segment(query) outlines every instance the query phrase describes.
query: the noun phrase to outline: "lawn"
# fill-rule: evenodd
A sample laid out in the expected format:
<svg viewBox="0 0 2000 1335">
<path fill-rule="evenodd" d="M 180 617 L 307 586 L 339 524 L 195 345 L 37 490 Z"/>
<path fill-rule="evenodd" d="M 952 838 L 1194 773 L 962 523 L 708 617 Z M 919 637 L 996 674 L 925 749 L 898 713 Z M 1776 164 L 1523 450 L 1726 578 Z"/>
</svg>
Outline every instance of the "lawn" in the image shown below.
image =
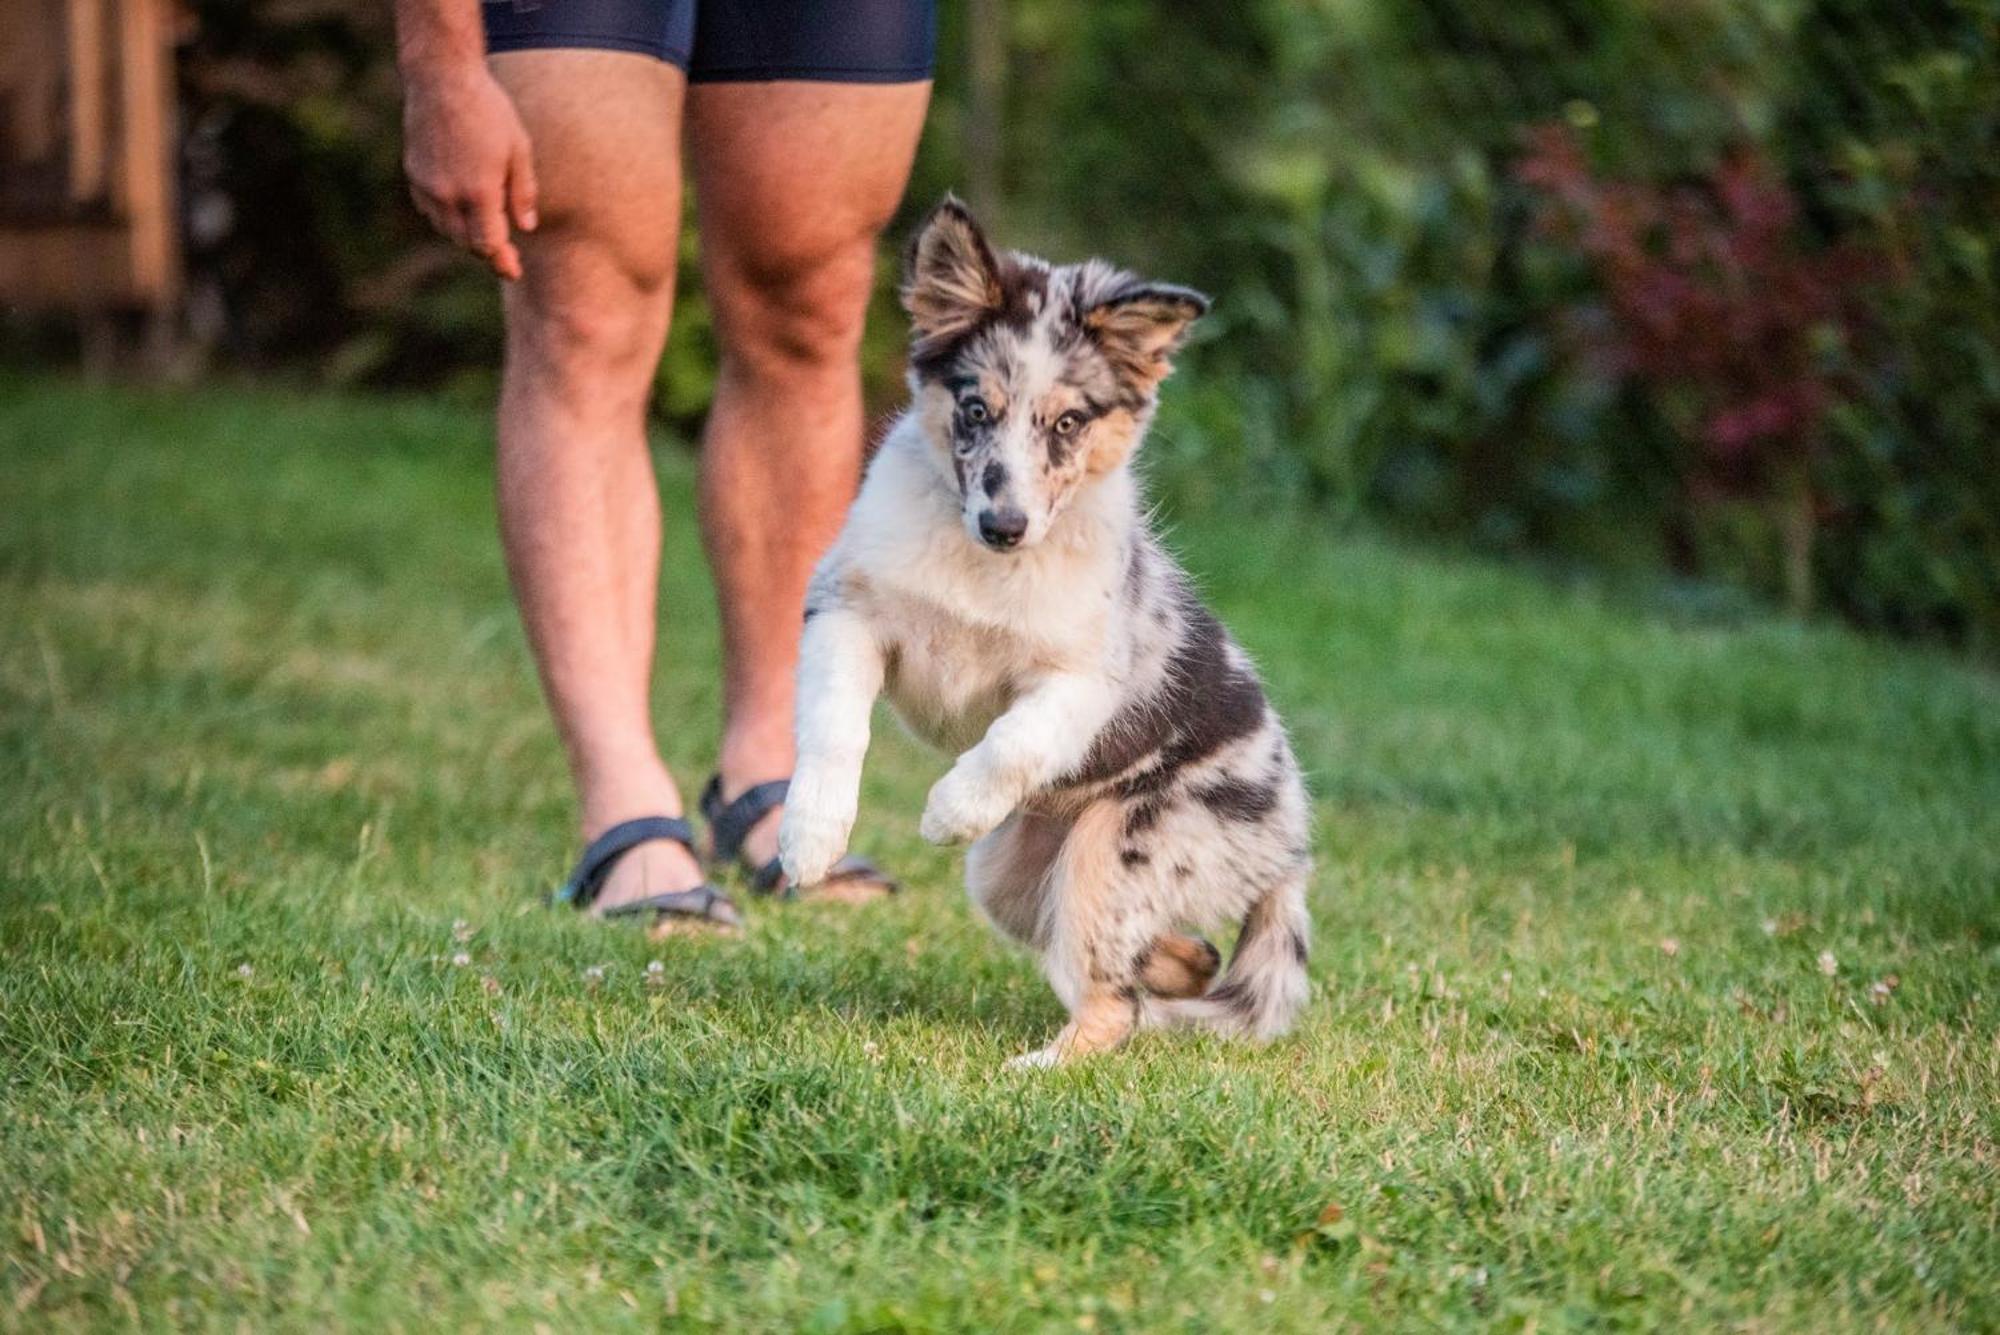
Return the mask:
<svg viewBox="0 0 2000 1335">
<path fill-rule="evenodd" d="M 122 1325 L 809 1329 L 1317 1330 L 1354 1325 L 1996 1327 L 2000 1294 L 2000 682 L 1939 655 L 1768 618 L 1692 625 L 1647 602 L 1259 516 L 1186 517 L 1173 541 L 1264 666 L 1318 798 L 1315 998 L 1298 1033 L 1262 1051 L 1169 1035 L 1058 1073 L 998 1070 L 1060 1022 L 1047 987 L 967 910 L 954 854 L 918 842 L 915 816 L 942 762 L 881 727 L 857 844 L 906 874 L 909 893 L 869 909 L 755 904 L 744 936 L 650 941 L 538 905 L 575 850 L 565 779 L 509 602 L 492 532 L 485 422 L 446 406 L 243 390 L 155 393 L 0 381 L 0 1328 Z M 668 756 L 690 785 L 706 775 L 716 734 L 715 622 L 690 516 L 691 465 L 662 450 L 669 520 L 658 708 Z"/>
</svg>

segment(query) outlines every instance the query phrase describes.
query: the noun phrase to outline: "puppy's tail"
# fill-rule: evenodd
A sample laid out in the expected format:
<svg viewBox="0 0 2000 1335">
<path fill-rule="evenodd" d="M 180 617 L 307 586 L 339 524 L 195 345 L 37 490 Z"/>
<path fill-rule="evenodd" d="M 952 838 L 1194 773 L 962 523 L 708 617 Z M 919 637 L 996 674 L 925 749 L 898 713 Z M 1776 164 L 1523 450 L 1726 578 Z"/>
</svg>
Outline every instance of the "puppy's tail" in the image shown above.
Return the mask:
<svg viewBox="0 0 2000 1335">
<path fill-rule="evenodd" d="M 1302 871 L 1272 888 L 1246 915 L 1231 959 L 1222 980 L 1202 997 L 1183 1000 L 1151 999 L 1146 1003 L 1154 1019 L 1167 1024 L 1206 1028 L 1230 1036 L 1265 1041 L 1287 1032 L 1307 1000 L 1310 988 L 1306 971 L 1310 930 L 1305 898 L 1306 873 Z"/>
</svg>

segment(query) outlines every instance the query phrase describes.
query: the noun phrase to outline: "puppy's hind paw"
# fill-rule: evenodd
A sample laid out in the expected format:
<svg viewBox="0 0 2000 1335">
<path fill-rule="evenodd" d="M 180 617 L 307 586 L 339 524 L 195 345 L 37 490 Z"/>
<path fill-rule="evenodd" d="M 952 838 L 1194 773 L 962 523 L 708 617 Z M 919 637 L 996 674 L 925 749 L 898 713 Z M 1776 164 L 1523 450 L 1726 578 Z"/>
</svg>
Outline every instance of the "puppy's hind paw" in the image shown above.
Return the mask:
<svg viewBox="0 0 2000 1335">
<path fill-rule="evenodd" d="M 1034 1070 L 1053 1068 L 1062 1064 L 1064 1059 L 1054 1046 L 1050 1046 L 1017 1055 L 1004 1063 L 1003 1069 L 1011 1071 Z"/>
</svg>

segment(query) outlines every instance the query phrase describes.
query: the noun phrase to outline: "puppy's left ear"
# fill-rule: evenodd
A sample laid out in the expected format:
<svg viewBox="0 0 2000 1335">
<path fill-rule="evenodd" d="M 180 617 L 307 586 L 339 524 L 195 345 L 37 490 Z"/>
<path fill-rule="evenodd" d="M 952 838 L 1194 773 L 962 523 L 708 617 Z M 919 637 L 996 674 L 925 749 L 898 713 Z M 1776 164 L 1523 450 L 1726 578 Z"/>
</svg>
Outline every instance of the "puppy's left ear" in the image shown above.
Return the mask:
<svg viewBox="0 0 2000 1335">
<path fill-rule="evenodd" d="M 1084 312 L 1083 324 L 1121 374 L 1145 390 L 1155 387 L 1171 370 L 1171 355 L 1181 346 L 1190 325 L 1210 308 L 1209 298 L 1195 290 L 1171 284 L 1145 282 L 1119 290 Z"/>
<path fill-rule="evenodd" d="M 999 265 L 979 225 L 961 202 L 948 193 L 914 236 L 907 253 L 905 273 L 899 296 L 912 321 L 912 332 L 920 355 L 927 346 L 941 345 L 973 329 L 999 309 L 1002 299 Z"/>
</svg>

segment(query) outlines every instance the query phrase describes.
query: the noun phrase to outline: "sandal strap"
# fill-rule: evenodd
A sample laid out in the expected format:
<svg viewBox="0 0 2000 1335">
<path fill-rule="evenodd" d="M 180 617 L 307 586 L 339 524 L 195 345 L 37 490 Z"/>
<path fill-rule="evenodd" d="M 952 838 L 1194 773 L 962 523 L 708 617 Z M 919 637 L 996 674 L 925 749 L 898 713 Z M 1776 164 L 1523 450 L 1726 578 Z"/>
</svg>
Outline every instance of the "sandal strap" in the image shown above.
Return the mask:
<svg viewBox="0 0 2000 1335">
<path fill-rule="evenodd" d="M 741 926 L 743 921 L 742 913 L 728 897 L 711 885 L 704 883 L 683 891 L 669 892 L 622 904 L 605 911 L 603 917 L 610 918 L 649 915 L 683 916 L 704 919 L 727 926 Z"/>
<path fill-rule="evenodd" d="M 829 871 L 826 883 L 848 880 L 877 881 L 890 895 L 900 893 L 900 885 L 871 860 L 859 854 L 849 853 L 842 856 Z M 752 887 L 758 894 L 775 895 L 789 899 L 798 897 L 797 887 L 786 884 L 781 859 L 774 859 L 752 876 Z"/>
<path fill-rule="evenodd" d="M 789 778 L 773 780 L 751 786 L 732 801 L 725 803 L 722 797 L 721 778 L 719 774 L 711 778 L 702 795 L 700 806 L 704 817 L 710 825 L 715 859 L 726 861 L 736 859 L 748 832 L 770 811 L 784 802 L 789 788 Z"/>
<path fill-rule="evenodd" d="M 784 884 L 785 879 L 781 858 L 775 857 L 761 867 L 753 869 L 750 877 L 752 889 L 757 893 L 767 895 L 776 893 L 786 888 Z"/>
<path fill-rule="evenodd" d="M 678 842 L 694 854 L 694 831 L 685 818 L 656 816 L 629 820 L 610 827 L 587 846 L 568 881 L 553 894 L 554 901 L 571 903 L 579 909 L 588 907 L 596 898 L 610 869 L 620 856 L 643 843 L 662 838 Z"/>
<path fill-rule="evenodd" d="M 743 841 L 752 827 L 772 809 L 785 801 L 790 779 L 774 780 L 752 786 L 730 803 L 722 801 L 720 774 L 710 779 L 698 804 L 711 829 L 714 857 L 718 862 L 739 860 Z M 786 884 L 781 858 L 774 857 L 760 867 L 743 864 L 753 890 L 761 895 L 778 895 L 784 898 L 796 898 L 796 889 Z M 851 878 L 879 881 L 893 894 L 899 886 L 866 858 L 851 853 L 842 857 L 830 873 L 830 881 Z"/>
</svg>

